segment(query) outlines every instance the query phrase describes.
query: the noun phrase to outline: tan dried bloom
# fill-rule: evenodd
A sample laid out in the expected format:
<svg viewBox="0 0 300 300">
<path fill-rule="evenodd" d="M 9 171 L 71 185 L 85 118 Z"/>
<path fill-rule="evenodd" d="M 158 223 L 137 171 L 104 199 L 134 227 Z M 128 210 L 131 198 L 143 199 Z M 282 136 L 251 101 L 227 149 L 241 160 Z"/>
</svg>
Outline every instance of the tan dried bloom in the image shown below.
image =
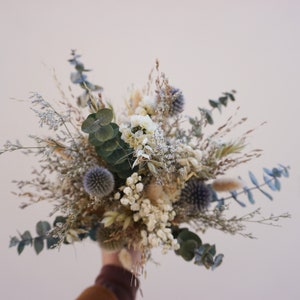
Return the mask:
<svg viewBox="0 0 300 300">
<path fill-rule="evenodd" d="M 243 184 L 241 180 L 234 178 L 221 178 L 214 180 L 212 184 L 212 188 L 217 192 L 227 192 L 233 190 L 241 189 L 243 186 Z"/>
</svg>

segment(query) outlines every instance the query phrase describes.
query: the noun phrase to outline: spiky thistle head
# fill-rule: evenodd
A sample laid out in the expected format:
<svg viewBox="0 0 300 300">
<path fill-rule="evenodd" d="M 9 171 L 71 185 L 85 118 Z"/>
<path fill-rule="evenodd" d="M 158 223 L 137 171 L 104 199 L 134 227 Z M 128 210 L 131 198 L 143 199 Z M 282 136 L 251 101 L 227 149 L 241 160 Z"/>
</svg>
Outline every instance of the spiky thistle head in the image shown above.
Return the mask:
<svg viewBox="0 0 300 300">
<path fill-rule="evenodd" d="M 200 211 L 203 211 L 207 209 L 210 204 L 211 203 L 213 194 L 211 188 L 202 181 L 195 178 L 192 179 L 188 181 L 187 180 L 185 187 L 182 189 L 179 202 L 183 204 L 185 203 L 192 207 L 190 208 L 196 209 Z"/>
<path fill-rule="evenodd" d="M 170 92 L 171 100 L 169 114 L 170 116 L 174 116 L 184 111 L 184 104 L 185 102 L 184 97 L 182 93 L 182 91 L 177 88 L 171 87 Z"/>
<path fill-rule="evenodd" d="M 97 166 L 90 168 L 85 174 L 83 180 L 84 187 L 87 193 L 91 194 L 89 195 L 97 196 L 101 198 L 108 195 L 113 191 L 115 183 L 114 178 L 111 172 L 105 168 L 98 166 Z"/>
</svg>

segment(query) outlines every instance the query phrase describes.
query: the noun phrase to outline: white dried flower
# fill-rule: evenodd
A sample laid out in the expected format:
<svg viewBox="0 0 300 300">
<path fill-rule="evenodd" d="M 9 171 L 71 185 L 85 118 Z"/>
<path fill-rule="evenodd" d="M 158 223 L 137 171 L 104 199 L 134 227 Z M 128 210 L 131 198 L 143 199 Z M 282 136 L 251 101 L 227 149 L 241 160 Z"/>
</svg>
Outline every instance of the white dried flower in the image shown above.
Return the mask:
<svg viewBox="0 0 300 300">
<path fill-rule="evenodd" d="M 143 191 L 144 187 L 145 186 L 141 183 L 137 183 L 135 187 L 136 187 L 136 192 L 140 193 L 141 192 Z"/>
</svg>

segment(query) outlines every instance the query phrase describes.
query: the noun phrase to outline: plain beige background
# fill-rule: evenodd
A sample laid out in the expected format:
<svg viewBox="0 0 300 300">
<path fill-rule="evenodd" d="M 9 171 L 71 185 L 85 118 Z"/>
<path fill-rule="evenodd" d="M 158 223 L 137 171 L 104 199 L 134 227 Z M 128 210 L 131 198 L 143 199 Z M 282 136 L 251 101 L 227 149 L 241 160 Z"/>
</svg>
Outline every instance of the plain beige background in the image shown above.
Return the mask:
<svg viewBox="0 0 300 300">
<path fill-rule="evenodd" d="M 173 254 L 163 256 L 155 250 L 154 259 L 162 265 L 148 264 L 147 278 L 142 280 L 144 299 L 205 299 L 209 300 L 232 299 L 254 300 L 281 299 L 296 300 L 300 297 L 299 278 L 299 229 L 300 189 L 299 154 L 300 18 L 300 0 L 210 1 L 157 1 L 108 1 L 100 0 L 72 1 L 62 0 L 42 1 L 0 0 L 0 34 L 1 38 L 0 57 L 0 95 L 1 100 L 0 121 L 0 143 L 18 138 L 25 143 L 30 141 L 26 136 L 31 133 L 41 133 L 28 101 L 20 102 L 9 98 L 28 99 L 29 91 L 37 91 L 51 101 L 59 97 L 49 69 L 55 68 L 62 85 L 68 87 L 71 68 L 67 62 L 70 50 L 74 48 L 80 52 L 86 65 L 94 70 L 90 75 L 91 80 L 104 86 L 106 95 L 120 111 L 127 89 L 133 82 L 139 87 L 145 83 L 156 58 L 160 60 L 162 70 L 166 72 L 171 82 L 183 90 L 187 101 L 186 113 L 192 114 L 198 106 L 206 106 L 208 99 L 233 88 L 237 90 L 238 103 L 241 107 L 240 115 L 249 117 L 249 128 L 267 120 L 267 125 L 257 130 L 249 142 L 249 148 L 264 148 L 264 154 L 261 158 L 232 172 L 245 175 L 249 169 L 259 175 L 262 167 L 272 167 L 279 162 L 292 166 L 291 179 L 283 181 L 283 191 L 275 195 L 273 203 L 263 197 L 258 197 L 256 207 L 262 207 L 265 215 L 289 211 L 294 218 L 282 222 L 282 228 L 265 227 L 253 225 L 248 228 L 260 239 L 248 240 L 238 236 L 234 237 L 210 230 L 202 239 L 208 242 L 216 243 L 218 251 L 225 254 L 224 264 L 218 270 L 211 272 L 182 261 Z M 41 219 L 46 219 L 51 205 L 41 204 L 23 211 L 18 208 L 20 201 L 10 193 L 15 188 L 11 180 L 29 178 L 31 166 L 37 163 L 35 157 L 26 157 L 19 153 L 10 153 L 0 157 L 0 225 L 1 253 L 0 262 L 1 299 L 11 300 L 22 299 L 74 299 L 82 290 L 93 282 L 101 265 L 99 250 L 96 244 L 88 241 L 80 245 L 62 247 L 60 251 L 46 251 L 37 256 L 32 249 L 26 249 L 22 255 L 18 256 L 15 249 L 8 249 L 9 236 L 26 229 L 34 230 L 35 223 Z M 233 213 L 243 214 L 255 209 L 249 205 L 243 211 L 233 203 L 231 208 Z"/>
</svg>

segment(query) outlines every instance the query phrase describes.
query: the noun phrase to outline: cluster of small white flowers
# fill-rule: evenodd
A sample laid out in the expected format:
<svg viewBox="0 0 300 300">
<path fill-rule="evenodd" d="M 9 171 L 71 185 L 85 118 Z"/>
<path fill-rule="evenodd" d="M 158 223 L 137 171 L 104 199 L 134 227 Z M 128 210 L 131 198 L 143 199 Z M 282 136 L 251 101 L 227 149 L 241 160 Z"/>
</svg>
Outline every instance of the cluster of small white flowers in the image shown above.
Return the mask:
<svg viewBox="0 0 300 300">
<path fill-rule="evenodd" d="M 154 134 L 157 128 L 157 126 L 151 119 L 148 114 L 144 116 L 140 115 L 132 115 L 130 119 L 130 126 L 124 124 L 120 126 L 120 130 L 122 134 L 121 138 L 132 147 L 135 151 L 136 161 L 134 162 L 134 166 L 139 164 L 141 161 L 150 160 L 154 149 L 156 144 L 155 143 Z"/>
<path fill-rule="evenodd" d="M 139 176 L 136 172 L 126 179 L 126 183 L 125 186 L 120 187 L 120 191 L 124 194 L 121 198 L 121 196 L 120 192 L 115 193 L 114 198 L 114 199 L 119 200 L 122 205 L 126 206 L 130 206 L 130 209 L 134 211 L 137 210 L 136 203 L 142 196 L 144 187 L 143 183 L 141 181 L 141 176 Z"/>
<path fill-rule="evenodd" d="M 162 246 L 164 252 L 170 249 L 174 250 L 178 249 L 178 245 L 177 241 L 173 236 L 171 232 L 170 225 L 170 221 L 174 220 L 175 214 L 170 204 L 164 204 L 158 201 L 158 205 L 153 205 L 149 199 L 142 199 L 141 208 L 134 216 L 135 221 L 142 219 L 144 224 L 147 226 L 147 230 L 142 230 L 141 234 L 142 238 L 142 242 L 143 246 L 154 247 Z"/>
<path fill-rule="evenodd" d="M 202 163 L 201 163 L 203 156 L 203 155 L 202 151 L 198 149 L 194 149 L 192 146 L 184 144 L 178 144 L 177 148 L 176 149 L 176 158 L 177 162 L 183 167 L 179 170 L 179 172 L 183 177 L 192 172 L 197 173 L 201 171 L 202 167 Z"/>
<path fill-rule="evenodd" d="M 134 172 L 126 181 L 126 185 L 120 188 L 124 195 L 120 198 L 120 193 L 115 193 L 115 199 L 119 199 L 120 203 L 125 206 L 129 206 L 132 211 L 135 212 L 132 217 L 134 222 L 142 221 L 146 225 L 146 229 L 141 231 L 142 241 L 143 246 L 151 248 L 161 246 L 163 247 L 163 251 L 166 251 L 170 249 L 174 250 L 179 248 L 177 241 L 172 235 L 170 227 L 170 222 L 175 218 L 175 213 L 170 203 L 166 203 L 163 199 L 157 199 L 155 206 L 148 198 L 143 198 L 144 185 L 141 181 L 141 176 Z"/>
</svg>

